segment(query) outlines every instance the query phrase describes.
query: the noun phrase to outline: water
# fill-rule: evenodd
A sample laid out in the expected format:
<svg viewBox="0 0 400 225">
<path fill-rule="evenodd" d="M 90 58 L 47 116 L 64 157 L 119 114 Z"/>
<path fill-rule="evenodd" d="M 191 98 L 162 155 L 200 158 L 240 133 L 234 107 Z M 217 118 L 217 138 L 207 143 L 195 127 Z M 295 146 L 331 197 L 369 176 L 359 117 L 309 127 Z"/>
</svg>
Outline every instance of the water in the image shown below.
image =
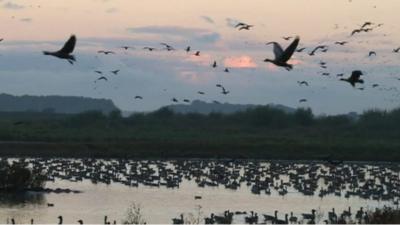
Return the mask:
<svg viewBox="0 0 400 225">
<path fill-rule="evenodd" d="M 274 189 L 270 195 L 262 194 L 258 195 L 252 194 L 249 187 L 243 184 L 238 190 L 226 190 L 223 186 L 199 188 L 194 181 L 183 180 L 179 188 L 151 187 L 140 185 L 136 187 L 125 186 L 119 183 L 103 184 L 94 184 L 87 180 L 80 182 L 73 182 L 65 180 L 57 179 L 53 182 L 48 182 L 46 187 L 53 188 L 68 188 L 83 191 L 78 194 L 39 194 L 27 196 L 12 196 L 1 194 L 0 205 L 0 223 L 6 223 L 8 218 L 15 218 L 17 223 L 30 223 L 30 219 L 34 217 L 35 223 L 57 223 L 59 214 L 63 216 L 65 223 L 76 223 L 80 218 L 86 223 L 102 223 L 106 214 L 111 221 L 121 222 L 129 205 L 133 202 L 140 204 L 144 218 L 149 223 L 171 223 L 171 219 L 177 217 L 183 212 L 186 217 L 190 213 L 197 215 L 200 211 L 202 216 L 208 216 L 212 213 L 221 213 L 228 209 L 232 211 L 253 211 L 263 214 L 273 215 L 275 210 L 279 211 L 278 215 L 283 220 L 284 214 L 293 211 L 295 215 L 299 216 L 303 213 L 309 213 L 312 209 L 316 209 L 326 217 L 328 211 L 335 207 L 336 212 L 341 212 L 351 206 L 354 211 L 362 207 L 372 209 L 392 204 L 392 202 L 367 200 L 354 196 L 347 198 L 330 195 L 321 198 L 316 195 L 312 196 L 305 196 L 299 193 L 292 188 L 288 189 L 289 193 L 281 197 Z M 234 222 L 243 222 L 243 217 L 235 216 Z M 195 200 L 194 196 L 202 196 L 201 200 Z M 48 207 L 46 203 L 53 203 L 55 207 Z"/>
</svg>

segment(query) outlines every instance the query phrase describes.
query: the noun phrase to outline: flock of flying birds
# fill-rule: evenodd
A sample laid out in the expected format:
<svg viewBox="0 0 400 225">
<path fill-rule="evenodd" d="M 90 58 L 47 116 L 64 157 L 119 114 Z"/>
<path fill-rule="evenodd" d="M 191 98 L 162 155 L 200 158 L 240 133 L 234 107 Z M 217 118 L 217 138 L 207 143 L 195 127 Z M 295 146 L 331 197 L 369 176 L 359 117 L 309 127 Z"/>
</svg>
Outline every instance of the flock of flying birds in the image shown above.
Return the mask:
<svg viewBox="0 0 400 225">
<path fill-rule="evenodd" d="M 300 38 L 299 36 L 291 37 L 293 36 L 282 37 L 282 39 L 286 41 L 293 40 L 284 50 L 278 42 L 269 42 L 265 45 L 272 45 L 274 57 L 273 59 L 265 59 L 264 62 L 273 64 L 278 67 L 281 67 L 289 71 L 293 69 L 293 65 L 289 63 L 294 53 L 301 53 L 307 50 L 306 46 L 299 48 Z M 71 35 L 71 36 L 60 50 L 56 51 L 43 51 L 43 54 L 67 60 L 72 65 L 77 61 L 73 54 L 77 41 L 76 35 Z M 364 73 L 360 70 L 353 70 L 351 74 L 346 78 L 343 78 L 344 73 L 336 74 L 340 81 L 348 82 L 352 87 L 360 90 L 364 90 L 364 87 L 357 87 L 357 84 L 363 84 L 365 80 L 361 79 Z M 353 30 L 349 35 L 352 36 L 370 32 L 377 28 L 383 26 L 383 24 L 376 24 L 372 22 L 366 22 L 359 27 Z M 160 49 L 153 47 L 146 46 L 141 49 L 151 52 L 158 50 L 177 51 L 174 47 L 166 43 L 159 43 L 163 48 Z M 330 46 L 328 45 L 318 45 L 318 46 L 311 48 L 307 55 L 314 56 L 319 52 L 324 53 L 328 51 Z M 239 31 L 244 31 L 252 29 L 255 25 L 248 24 L 243 22 L 239 22 L 233 27 Z M 94 72 L 100 76 L 93 82 L 105 81 L 109 81 L 104 71 L 96 70 Z M 216 87 L 221 89 L 220 94 L 227 95 L 231 92 L 221 84 L 216 84 Z M 112 55 L 117 54 L 116 52 L 108 50 L 98 50 L 97 54 Z M 347 45 L 350 41 L 335 41 L 334 45 L 342 46 Z M 310 85 L 308 81 L 302 80 L 304 81 L 297 81 L 298 85 L 303 86 L 308 86 Z M 320 60 L 319 65 L 322 69 L 327 69 L 327 63 Z M 122 46 L 118 48 L 126 51 L 135 48 L 130 46 Z M 376 51 L 370 51 L 367 57 L 373 57 L 377 56 Z M 189 54 L 193 51 L 189 45 L 183 50 Z M 218 67 L 217 61 L 214 60 L 210 65 L 214 69 Z M 116 75 L 121 71 L 118 69 L 116 70 L 109 71 L 109 73 Z M 197 50 L 192 52 L 194 56 L 200 56 L 201 52 Z M 395 53 L 400 53 L 400 47 L 396 47 L 392 52 Z M 170 100 L 176 104 L 180 101 L 175 97 Z M 137 100 L 143 100 L 142 96 L 138 95 L 133 98 Z M 321 76 L 330 76 L 329 72 L 322 72 Z M 307 102 L 307 99 L 303 98 L 299 100 L 300 103 Z M 182 101 L 186 103 L 190 103 L 190 99 L 183 99 Z M 228 73 L 230 72 L 229 68 L 224 68 L 224 72 Z M 198 91 L 197 94 L 202 95 L 206 93 L 202 91 Z M 373 84 L 372 87 L 375 88 L 379 86 L 379 84 Z M 393 90 L 400 93 L 396 87 L 390 90 Z M 214 103 L 219 103 L 218 101 L 214 101 Z M 1 43 L 4 39 L 0 39 Z"/>
</svg>

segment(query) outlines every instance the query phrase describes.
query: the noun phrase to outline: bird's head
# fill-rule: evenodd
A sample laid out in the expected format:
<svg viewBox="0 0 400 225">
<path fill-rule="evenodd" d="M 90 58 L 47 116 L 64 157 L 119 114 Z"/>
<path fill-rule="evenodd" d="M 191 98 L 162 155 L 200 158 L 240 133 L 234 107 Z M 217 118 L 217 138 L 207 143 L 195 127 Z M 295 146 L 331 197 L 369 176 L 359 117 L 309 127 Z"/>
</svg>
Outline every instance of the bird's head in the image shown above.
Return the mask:
<svg viewBox="0 0 400 225">
<path fill-rule="evenodd" d="M 359 76 L 363 75 L 362 71 L 358 70 L 354 70 L 353 72 L 352 70 L 352 76 Z"/>
</svg>

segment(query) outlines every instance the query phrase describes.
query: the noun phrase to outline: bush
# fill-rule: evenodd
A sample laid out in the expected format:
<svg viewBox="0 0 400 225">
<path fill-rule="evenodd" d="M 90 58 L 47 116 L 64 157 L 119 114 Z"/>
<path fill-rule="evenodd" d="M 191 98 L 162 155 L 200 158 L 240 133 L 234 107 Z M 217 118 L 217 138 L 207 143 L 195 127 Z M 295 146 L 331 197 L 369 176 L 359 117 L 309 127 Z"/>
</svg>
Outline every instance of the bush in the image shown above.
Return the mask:
<svg viewBox="0 0 400 225">
<path fill-rule="evenodd" d="M 41 171 L 29 169 L 24 162 L 15 162 L 10 165 L 6 159 L 2 159 L 0 163 L 0 191 L 20 191 L 44 187 L 45 183 L 45 176 L 41 172 Z"/>
<path fill-rule="evenodd" d="M 141 212 L 141 208 L 140 204 L 137 204 L 133 202 L 128 208 L 125 214 L 125 218 L 123 219 L 122 224 L 146 224 L 146 222 Z"/>
</svg>

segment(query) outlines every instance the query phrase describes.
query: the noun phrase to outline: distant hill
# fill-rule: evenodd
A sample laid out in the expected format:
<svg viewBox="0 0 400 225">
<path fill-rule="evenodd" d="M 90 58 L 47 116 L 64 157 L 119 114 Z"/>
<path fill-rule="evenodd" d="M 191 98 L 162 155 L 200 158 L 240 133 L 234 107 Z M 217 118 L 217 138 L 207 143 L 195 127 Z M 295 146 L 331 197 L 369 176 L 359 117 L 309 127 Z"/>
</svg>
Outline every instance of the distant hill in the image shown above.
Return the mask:
<svg viewBox="0 0 400 225">
<path fill-rule="evenodd" d="M 19 96 L 15 96 L 7 94 L 0 94 L 0 111 L 7 112 L 24 112 L 28 111 L 35 112 L 47 112 L 64 113 L 71 114 L 80 113 L 85 111 L 94 110 L 101 111 L 107 113 L 118 109 L 111 100 L 103 99 L 97 99 L 84 97 L 62 96 L 31 96 L 27 95 Z"/>
<path fill-rule="evenodd" d="M 229 114 L 257 107 L 262 105 L 245 104 L 241 104 L 219 103 L 215 103 L 217 102 L 210 103 L 198 100 L 194 100 L 191 104 L 179 104 L 166 106 L 171 110 L 178 113 L 193 113 L 208 114 L 212 112 L 216 112 L 220 113 Z M 293 113 L 296 109 L 286 106 L 278 104 L 267 104 L 274 108 L 280 109 L 288 113 Z"/>
</svg>

